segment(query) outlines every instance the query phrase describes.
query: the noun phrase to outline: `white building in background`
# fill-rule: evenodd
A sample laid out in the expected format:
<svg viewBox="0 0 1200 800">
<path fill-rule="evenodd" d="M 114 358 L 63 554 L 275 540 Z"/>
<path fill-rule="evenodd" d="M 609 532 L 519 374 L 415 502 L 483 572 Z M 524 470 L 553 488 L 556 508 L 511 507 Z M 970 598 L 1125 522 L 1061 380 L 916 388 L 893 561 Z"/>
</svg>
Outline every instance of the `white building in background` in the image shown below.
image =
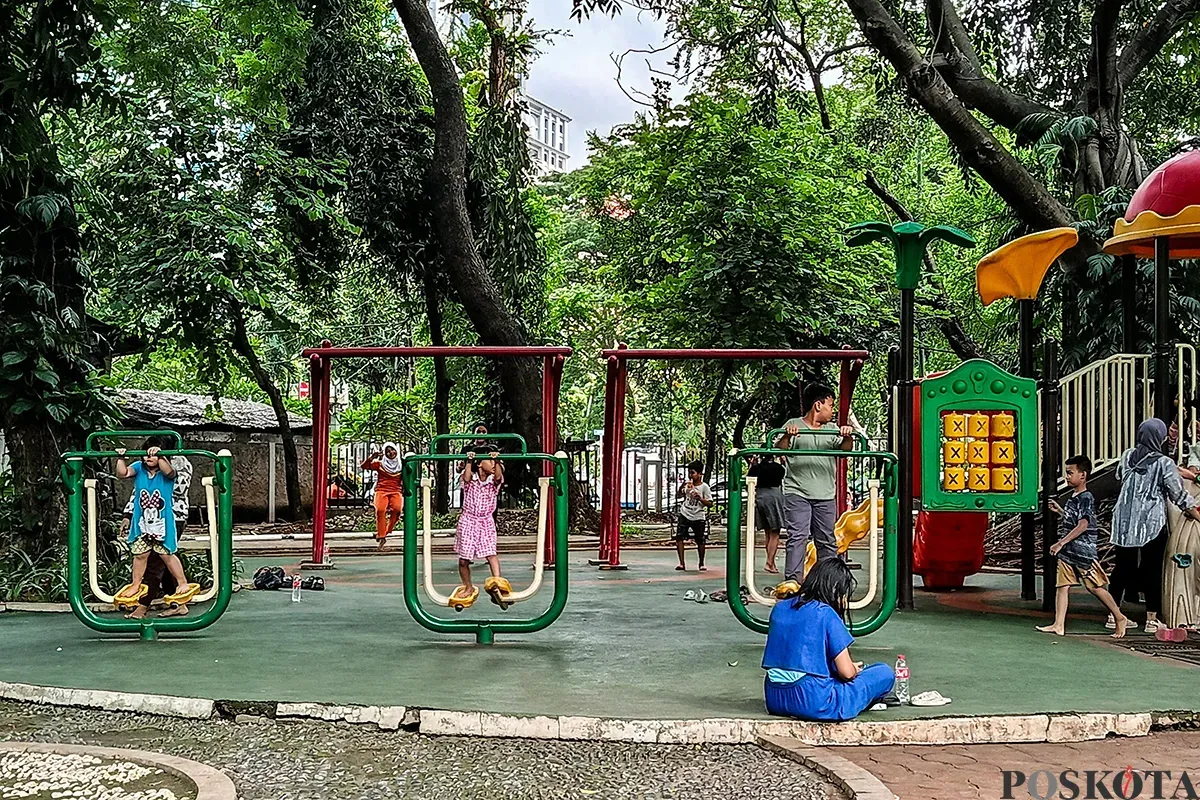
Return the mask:
<svg viewBox="0 0 1200 800">
<path fill-rule="evenodd" d="M 529 131 L 529 144 L 532 167 L 535 174 L 541 176 L 557 172 L 565 172 L 569 170 L 568 131 L 571 118 L 564 113 L 545 104 L 527 94 L 523 94 L 522 98 L 526 104 L 525 121 Z"/>
<path fill-rule="evenodd" d="M 533 174 L 538 177 L 569 170 L 568 131 L 571 118 L 564 113 L 541 102 L 524 91 L 524 79 L 519 87 L 520 97 L 526 107 L 524 118 L 528 129 L 530 157 Z M 452 14 L 443 7 L 445 0 L 427 0 L 428 8 L 437 30 L 442 39 L 448 41 L 466 29 L 472 23 L 468 14 Z"/>
</svg>

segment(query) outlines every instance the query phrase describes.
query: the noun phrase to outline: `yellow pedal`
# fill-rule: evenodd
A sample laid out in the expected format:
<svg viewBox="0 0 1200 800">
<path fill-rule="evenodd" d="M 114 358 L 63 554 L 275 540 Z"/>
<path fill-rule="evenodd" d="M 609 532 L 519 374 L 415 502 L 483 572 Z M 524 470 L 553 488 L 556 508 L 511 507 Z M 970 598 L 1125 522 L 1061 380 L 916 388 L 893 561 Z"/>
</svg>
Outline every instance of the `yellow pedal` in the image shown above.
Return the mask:
<svg viewBox="0 0 1200 800">
<path fill-rule="evenodd" d="M 139 601 L 145 597 L 149 590 L 148 586 L 145 584 L 140 585 L 137 592 L 130 592 L 132 584 L 127 584 L 120 589 L 114 596 L 114 609 L 121 611 L 129 611 L 134 609 L 139 605 Z"/>
<path fill-rule="evenodd" d="M 799 582 L 792 580 L 786 580 L 777 585 L 774 589 L 774 597 L 777 599 L 785 599 L 797 595 L 800 590 L 800 586 Z"/>
<path fill-rule="evenodd" d="M 465 586 L 460 585 L 453 591 L 448 600 L 448 606 L 459 612 L 472 606 L 478 598 L 479 594 L 478 588 L 473 586 L 469 591 Z"/>
<path fill-rule="evenodd" d="M 512 587 L 510 582 L 506 579 L 502 577 L 490 577 L 485 581 L 484 588 L 489 595 L 492 602 L 499 606 L 502 610 L 506 610 L 513 603 L 509 598 L 512 592 Z"/>
<path fill-rule="evenodd" d="M 200 592 L 200 585 L 197 583 L 188 583 L 183 591 L 170 595 L 164 596 L 163 603 L 170 608 L 176 608 L 185 604 L 193 599 Z"/>
</svg>

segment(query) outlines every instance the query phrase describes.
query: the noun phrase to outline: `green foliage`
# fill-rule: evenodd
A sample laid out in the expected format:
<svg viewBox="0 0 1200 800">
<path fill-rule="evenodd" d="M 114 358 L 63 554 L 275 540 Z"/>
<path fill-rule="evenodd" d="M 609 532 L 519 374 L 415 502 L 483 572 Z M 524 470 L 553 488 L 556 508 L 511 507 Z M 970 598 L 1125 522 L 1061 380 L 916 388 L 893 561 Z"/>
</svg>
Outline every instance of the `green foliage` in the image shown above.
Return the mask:
<svg viewBox="0 0 1200 800">
<path fill-rule="evenodd" d="M 424 443 L 432 437 L 428 408 L 431 404 L 431 398 L 409 393 L 386 391 L 372 396 L 359 406 L 348 410 L 341 415 L 338 428 L 331 433 L 331 440 L 335 445 L 347 442 L 372 442 L 378 445 L 385 441 L 394 441 L 404 446 L 411 443 Z"/>
</svg>

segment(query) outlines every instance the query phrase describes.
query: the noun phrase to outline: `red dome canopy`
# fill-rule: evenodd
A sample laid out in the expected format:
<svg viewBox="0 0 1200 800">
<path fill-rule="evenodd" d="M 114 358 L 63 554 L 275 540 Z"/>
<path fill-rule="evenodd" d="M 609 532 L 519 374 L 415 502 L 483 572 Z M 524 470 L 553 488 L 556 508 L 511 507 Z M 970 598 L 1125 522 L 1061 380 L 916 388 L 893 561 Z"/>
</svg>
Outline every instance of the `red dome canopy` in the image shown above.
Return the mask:
<svg viewBox="0 0 1200 800">
<path fill-rule="evenodd" d="M 1200 149 L 1177 155 L 1161 165 L 1150 174 L 1133 195 L 1122 220 L 1117 220 L 1113 237 L 1105 245 L 1105 251 L 1114 254 L 1132 254 L 1144 257 L 1153 256 L 1155 238 L 1169 236 L 1172 258 L 1200 257 Z"/>
</svg>

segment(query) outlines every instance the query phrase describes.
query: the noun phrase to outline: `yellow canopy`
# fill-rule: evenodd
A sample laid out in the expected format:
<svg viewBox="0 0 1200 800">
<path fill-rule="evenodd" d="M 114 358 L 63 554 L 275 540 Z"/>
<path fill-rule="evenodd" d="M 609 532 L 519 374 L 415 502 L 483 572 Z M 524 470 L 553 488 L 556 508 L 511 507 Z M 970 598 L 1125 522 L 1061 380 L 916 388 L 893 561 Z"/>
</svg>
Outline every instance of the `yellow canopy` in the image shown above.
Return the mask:
<svg viewBox="0 0 1200 800">
<path fill-rule="evenodd" d="M 1078 234 L 1074 228 L 1061 227 L 1028 235 L 1010 242 L 993 251 L 979 261 L 976 270 L 977 289 L 984 305 L 988 305 L 996 300 L 1008 297 L 1019 299 L 1035 299 L 1047 271 L 1060 256 L 1078 242 Z"/>
</svg>

